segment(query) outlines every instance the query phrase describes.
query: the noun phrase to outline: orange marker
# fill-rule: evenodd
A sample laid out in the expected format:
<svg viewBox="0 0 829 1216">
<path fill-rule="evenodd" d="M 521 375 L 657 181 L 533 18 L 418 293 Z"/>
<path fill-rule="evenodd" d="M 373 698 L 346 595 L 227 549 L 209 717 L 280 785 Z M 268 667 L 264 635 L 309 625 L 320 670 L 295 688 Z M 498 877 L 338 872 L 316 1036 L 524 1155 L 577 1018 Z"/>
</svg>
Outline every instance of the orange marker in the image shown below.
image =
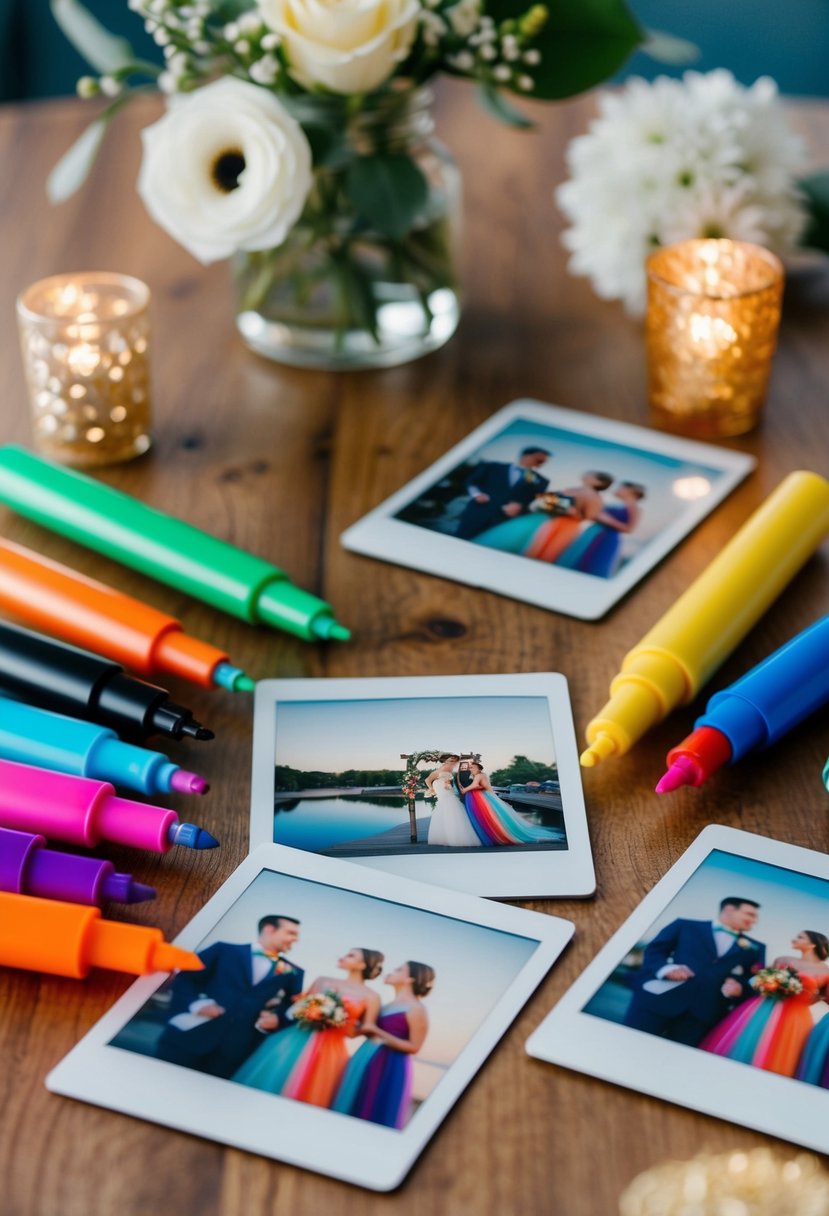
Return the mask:
<svg viewBox="0 0 829 1216">
<path fill-rule="evenodd" d="M 113 660 L 140 675 L 151 677 L 164 673 L 176 675 L 205 687 L 219 686 L 235 691 L 252 691 L 255 683 L 240 669 L 231 664 L 226 653 L 185 633 L 177 620 L 144 603 L 14 543 L 0 539 L 0 607 L 38 629 Z"/>
<path fill-rule="evenodd" d="M 92 966 L 129 972 L 137 975 L 176 970 L 196 971 L 204 968 L 196 954 L 165 942 L 161 931 L 154 928 L 101 919 L 100 908 L 10 893 L 0 892 L 0 965 L 84 979 Z"/>
</svg>

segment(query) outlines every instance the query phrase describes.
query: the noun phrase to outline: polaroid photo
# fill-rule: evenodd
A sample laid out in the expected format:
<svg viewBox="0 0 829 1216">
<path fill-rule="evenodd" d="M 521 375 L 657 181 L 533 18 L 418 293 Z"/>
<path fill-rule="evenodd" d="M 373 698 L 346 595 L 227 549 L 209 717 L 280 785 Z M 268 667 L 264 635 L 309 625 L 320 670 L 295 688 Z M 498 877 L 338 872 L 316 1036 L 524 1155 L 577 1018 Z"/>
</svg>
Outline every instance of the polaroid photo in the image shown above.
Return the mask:
<svg viewBox="0 0 829 1216">
<path fill-rule="evenodd" d="M 756 466 L 752 456 L 531 400 L 519 400 L 502 409 L 427 470 L 346 531 L 341 539 L 346 549 L 424 571 L 587 620 L 599 619 L 678 543 Z"/>
<path fill-rule="evenodd" d="M 46 1083 L 50 1090 L 377 1190 L 396 1187 L 572 936 L 574 926 L 565 920 L 465 896 L 271 844 L 250 855 L 175 941 L 201 955 L 204 971 L 141 978 L 50 1074 Z"/>
<path fill-rule="evenodd" d="M 527 1042 L 529 1054 L 826 1153 L 829 1149 L 829 856 L 730 828 L 710 825 L 648 895 Z"/>
<path fill-rule="evenodd" d="M 274 842 L 475 894 L 503 898 L 590 896 L 596 887 L 567 681 L 559 673 L 510 675 L 353 679 L 268 680 L 256 686 L 250 845 Z"/>
</svg>

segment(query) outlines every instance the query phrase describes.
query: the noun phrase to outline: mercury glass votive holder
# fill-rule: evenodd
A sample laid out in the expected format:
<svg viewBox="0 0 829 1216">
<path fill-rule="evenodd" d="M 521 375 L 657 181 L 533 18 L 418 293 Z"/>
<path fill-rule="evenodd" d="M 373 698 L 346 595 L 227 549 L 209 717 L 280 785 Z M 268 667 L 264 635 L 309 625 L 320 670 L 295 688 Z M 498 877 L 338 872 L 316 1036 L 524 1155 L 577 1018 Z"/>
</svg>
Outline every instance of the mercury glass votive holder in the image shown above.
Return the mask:
<svg viewBox="0 0 829 1216">
<path fill-rule="evenodd" d="M 16 300 L 24 369 L 30 396 L 35 446 L 45 455 L 60 462 L 81 466 L 103 465 L 127 460 L 145 452 L 150 446 L 149 326 L 149 288 L 137 278 L 110 272 L 60 274 L 32 284 Z"/>
<path fill-rule="evenodd" d="M 655 423 L 667 430 L 702 438 L 737 435 L 751 430 L 759 421 L 766 394 L 779 325 L 784 278 L 782 262 L 768 250 L 752 244 L 724 239 L 694 239 L 667 246 L 651 255 L 647 263 L 648 296 L 646 330 L 650 405 Z"/>
</svg>

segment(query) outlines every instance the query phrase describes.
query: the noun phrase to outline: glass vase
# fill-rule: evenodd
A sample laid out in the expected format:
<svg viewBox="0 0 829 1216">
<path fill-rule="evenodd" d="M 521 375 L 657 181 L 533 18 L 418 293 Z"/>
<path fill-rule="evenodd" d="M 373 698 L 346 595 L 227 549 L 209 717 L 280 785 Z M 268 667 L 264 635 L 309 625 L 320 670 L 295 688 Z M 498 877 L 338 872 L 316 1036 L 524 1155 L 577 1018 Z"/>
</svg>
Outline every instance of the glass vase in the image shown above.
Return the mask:
<svg viewBox="0 0 829 1216">
<path fill-rule="evenodd" d="M 302 215 L 282 245 L 277 249 L 236 255 L 233 264 L 238 328 L 249 348 L 281 363 L 327 369 L 389 367 L 420 357 L 442 346 L 456 330 L 460 309 L 457 279 L 461 176 L 449 152 L 432 135 L 431 93 L 422 88 L 368 99 L 327 96 L 284 98 L 285 103 L 305 130 L 315 152 L 314 183 Z M 389 196 L 375 190 L 368 210 L 389 204 L 381 226 L 371 223 L 355 203 L 367 160 L 381 162 L 397 175 Z M 413 177 L 418 200 L 415 210 L 399 189 Z M 401 201 L 410 208 L 399 216 L 395 208 Z"/>
</svg>

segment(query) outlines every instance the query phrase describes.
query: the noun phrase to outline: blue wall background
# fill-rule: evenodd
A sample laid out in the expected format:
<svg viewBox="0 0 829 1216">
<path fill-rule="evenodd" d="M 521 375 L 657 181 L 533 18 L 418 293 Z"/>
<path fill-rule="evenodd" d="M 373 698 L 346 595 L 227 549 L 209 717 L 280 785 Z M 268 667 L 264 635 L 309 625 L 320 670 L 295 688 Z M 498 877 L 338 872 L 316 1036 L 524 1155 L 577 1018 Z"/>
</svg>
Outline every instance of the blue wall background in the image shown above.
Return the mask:
<svg viewBox="0 0 829 1216">
<path fill-rule="evenodd" d="M 774 77 L 785 94 L 829 96 L 829 0 L 627 0 L 643 25 L 693 41 L 702 52 L 694 67 L 703 71 L 722 66 L 730 68 L 743 83 L 749 84 L 761 74 Z M 0 100 L 74 93 L 75 80 L 89 69 L 66 41 L 51 16 L 48 0 L 0 0 Z M 127 9 L 125 0 L 87 0 L 88 7 L 110 28 L 128 36 L 141 57 L 160 59 L 158 49 L 144 32 L 141 20 Z M 642 52 L 636 53 L 616 79 L 635 73 L 649 78 L 662 73 L 678 76 L 684 69 L 657 64 Z"/>
</svg>

